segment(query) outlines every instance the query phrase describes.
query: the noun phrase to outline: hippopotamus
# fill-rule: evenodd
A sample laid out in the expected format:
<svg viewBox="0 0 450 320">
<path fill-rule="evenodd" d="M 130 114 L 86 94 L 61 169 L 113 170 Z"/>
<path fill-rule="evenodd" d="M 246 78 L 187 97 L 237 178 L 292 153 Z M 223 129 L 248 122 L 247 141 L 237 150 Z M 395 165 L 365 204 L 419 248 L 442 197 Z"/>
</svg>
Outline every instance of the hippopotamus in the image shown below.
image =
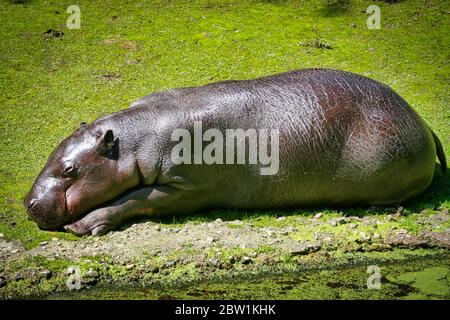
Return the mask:
<svg viewBox="0 0 450 320">
<path fill-rule="evenodd" d="M 210 209 L 267 210 L 309 207 L 388 206 L 403 203 L 427 189 L 433 179 L 437 155 L 443 172 L 448 168 L 440 140 L 408 103 L 388 86 L 366 77 L 349 72 L 327 69 L 302 69 L 250 80 L 226 81 L 153 93 L 137 100 L 128 108 L 100 118 L 89 124 L 83 123 L 56 147 L 23 201 L 30 217 L 43 230 L 65 230 L 78 235 L 100 235 L 116 228 L 129 219 L 142 216 L 152 217 L 206 211 Z M 277 156 L 278 162 L 270 174 L 261 170 L 268 167 L 268 161 L 249 161 L 256 149 L 250 149 L 250 134 L 236 143 L 250 151 L 236 163 L 225 162 L 219 157 L 200 162 L 198 156 L 208 143 L 230 129 L 238 129 L 245 133 L 264 129 L 277 134 L 258 147 Z M 200 146 L 190 141 L 178 148 L 184 134 L 198 135 Z M 219 155 L 230 150 L 222 143 L 214 151 Z M 185 158 L 184 162 L 173 158 L 175 148 Z M 178 129 L 182 134 L 173 137 Z"/>
</svg>

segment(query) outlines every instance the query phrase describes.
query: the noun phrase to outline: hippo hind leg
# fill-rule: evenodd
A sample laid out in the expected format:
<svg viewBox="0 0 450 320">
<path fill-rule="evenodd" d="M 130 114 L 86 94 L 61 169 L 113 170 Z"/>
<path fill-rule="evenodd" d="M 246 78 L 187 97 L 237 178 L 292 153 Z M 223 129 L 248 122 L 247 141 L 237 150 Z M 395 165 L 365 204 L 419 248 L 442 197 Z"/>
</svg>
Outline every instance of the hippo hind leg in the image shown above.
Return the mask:
<svg viewBox="0 0 450 320">
<path fill-rule="evenodd" d="M 337 171 L 336 175 L 347 188 L 346 195 L 352 194 L 352 198 L 344 201 L 367 205 L 389 205 L 398 204 L 410 199 L 424 191 L 431 183 L 434 173 L 436 152 L 431 133 L 425 128 L 418 126 L 409 128 L 397 126 L 387 126 L 381 122 L 379 129 L 372 123 L 370 128 L 366 127 L 356 129 L 344 148 L 341 159 L 341 164 Z"/>
</svg>

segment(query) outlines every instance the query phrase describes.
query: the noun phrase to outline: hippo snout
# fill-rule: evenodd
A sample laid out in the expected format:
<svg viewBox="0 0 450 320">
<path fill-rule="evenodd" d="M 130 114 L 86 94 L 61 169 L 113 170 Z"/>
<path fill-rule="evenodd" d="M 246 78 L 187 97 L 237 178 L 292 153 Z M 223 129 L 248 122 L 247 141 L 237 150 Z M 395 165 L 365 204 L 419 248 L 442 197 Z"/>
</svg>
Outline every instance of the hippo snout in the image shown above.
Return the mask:
<svg viewBox="0 0 450 320">
<path fill-rule="evenodd" d="M 63 218 L 65 211 L 65 201 L 59 196 L 52 195 L 50 197 L 46 194 L 39 196 L 34 192 L 30 191 L 27 195 L 24 200 L 23 205 L 27 212 L 29 219 L 37 223 L 40 228 L 44 230 L 57 230 L 62 228 L 65 222 Z"/>
</svg>

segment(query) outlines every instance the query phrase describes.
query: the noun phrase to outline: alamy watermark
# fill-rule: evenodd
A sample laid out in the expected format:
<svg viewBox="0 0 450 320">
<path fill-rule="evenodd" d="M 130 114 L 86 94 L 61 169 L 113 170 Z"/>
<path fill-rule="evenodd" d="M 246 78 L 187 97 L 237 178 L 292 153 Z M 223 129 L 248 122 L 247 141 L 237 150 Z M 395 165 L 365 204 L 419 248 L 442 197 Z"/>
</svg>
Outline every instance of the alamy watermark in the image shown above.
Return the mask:
<svg viewBox="0 0 450 320">
<path fill-rule="evenodd" d="M 368 29 L 372 30 L 377 29 L 381 29 L 381 10 L 379 6 L 375 5 L 371 5 L 367 7 L 366 12 L 366 13 L 370 15 L 367 19 L 367 25 Z"/>
<path fill-rule="evenodd" d="M 367 288 L 370 289 L 380 289 L 381 287 L 381 274 L 380 267 L 376 265 L 369 265 L 366 272 L 370 275 L 367 280 Z"/>
<path fill-rule="evenodd" d="M 66 283 L 67 288 L 70 290 L 80 290 L 81 286 L 81 271 L 79 267 L 77 266 L 69 266 L 66 272 L 68 276 Z"/>
<path fill-rule="evenodd" d="M 173 148 L 171 152 L 171 159 L 174 164 L 243 164 L 260 165 L 260 175 L 274 175 L 278 173 L 279 167 L 279 133 L 278 129 L 258 129 L 226 129 L 224 134 L 220 130 L 213 128 L 208 129 L 203 132 L 202 121 L 195 121 L 193 128 L 193 138 L 189 130 L 181 128 L 173 131 L 171 137 L 171 141 L 180 141 Z M 210 142 L 204 149 L 203 142 Z"/>
<path fill-rule="evenodd" d="M 67 29 L 80 29 L 81 27 L 81 11 L 79 6 L 77 5 L 71 5 L 67 8 L 66 12 L 71 15 L 67 18 L 66 25 Z"/>
</svg>

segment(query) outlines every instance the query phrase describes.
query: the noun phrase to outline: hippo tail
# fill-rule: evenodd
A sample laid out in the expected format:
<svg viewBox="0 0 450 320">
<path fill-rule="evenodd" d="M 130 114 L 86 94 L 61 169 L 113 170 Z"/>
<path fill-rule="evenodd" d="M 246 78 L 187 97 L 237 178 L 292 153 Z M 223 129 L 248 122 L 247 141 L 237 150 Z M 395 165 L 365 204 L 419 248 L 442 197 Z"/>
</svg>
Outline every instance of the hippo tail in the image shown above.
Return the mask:
<svg viewBox="0 0 450 320">
<path fill-rule="evenodd" d="M 436 153 L 440 163 L 441 166 L 441 170 L 444 174 L 447 170 L 447 166 L 446 159 L 442 145 L 439 139 L 435 133 L 431 130 L 430 130 L 433 136 L 436 147 Z"/>
</svg>

